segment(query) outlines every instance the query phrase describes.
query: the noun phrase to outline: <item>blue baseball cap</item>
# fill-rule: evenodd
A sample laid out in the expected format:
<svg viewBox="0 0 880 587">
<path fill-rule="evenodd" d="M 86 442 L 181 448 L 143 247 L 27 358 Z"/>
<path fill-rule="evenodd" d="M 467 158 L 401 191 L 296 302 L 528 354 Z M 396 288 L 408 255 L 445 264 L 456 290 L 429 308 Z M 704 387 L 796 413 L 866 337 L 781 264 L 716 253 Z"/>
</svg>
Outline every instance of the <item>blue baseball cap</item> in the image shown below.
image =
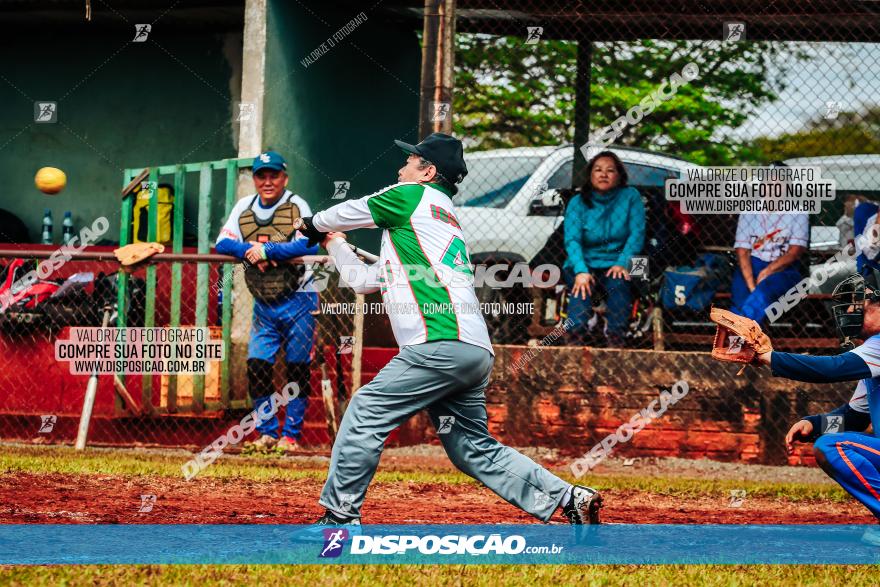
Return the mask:
<svg viewBox="0 0 880 587">
<path fill-rule="evenodd" d="M 278 153 L 274 151 L 268 151 L 258 155 L 254 160 L 252 167 L 252 172 L 255 173 L 262 169 L 270 169 L 278 171 L 287 171 L 287 164 L 284 158 Z"/>
</svg>

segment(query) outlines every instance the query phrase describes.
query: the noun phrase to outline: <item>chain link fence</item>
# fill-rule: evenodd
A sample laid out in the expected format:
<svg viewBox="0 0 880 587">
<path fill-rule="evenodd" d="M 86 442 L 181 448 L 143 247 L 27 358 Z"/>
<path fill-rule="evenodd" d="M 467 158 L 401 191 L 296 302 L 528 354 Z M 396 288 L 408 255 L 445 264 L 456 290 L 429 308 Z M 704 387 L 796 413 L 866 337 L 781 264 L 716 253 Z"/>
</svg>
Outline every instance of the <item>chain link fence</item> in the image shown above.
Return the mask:
<svg viewBox="0 0 880 587">
<path fill-rule="evenodd" d="M 878 16 L 862 3 L 801 3 L 793 14 L 775 4 L 740 14 L 732 7 L 719 14 L 708 6 L 686 14 L 676 8 L 633 5 L 620 12 L 601 5 L 532 2 L 518 4 L 518 10 L 494 14 L 461 3 L 458 7 L 452 128 L 467 144 L 469 173 L 455 202 L 473 258 L 563 267 L 559 288 L 534 292 L 535 316 L 489 322 L 498 342 L 521 343 L 544 336 L 568 317 L 575 319 L 575 331 L 559 341 L 616 347 L 705 350 L 713 330 L 707 320 L 709 305 L 728 307 L 765 322 L 780 348 L 826 351 L 837 347 L 836 334 L 827 299 L 835 284 L 856 270 L 856 258 L 841 252 L 865 227 L 865 219 L 875 214 L 880 190 L 880 107 L 876 101 L 880 80 L 873 72 L 880 61 L 880 45 L 866 41 L 879 38 Z M 667 181 L 692 178 L 718 166 L 771 166 L 811 167 L 837 184 L 835 198 L 804 214 L 752 214 L 686 213 L 683 204 L 668 197 Z M 806 277 L 818 275 L 829 258 L 834 270 L 826 279 L 812 279 L 804 299 L 781 312 L 766 309 Z M 516 301 L 531 297 L 529 292 L 512 288 L 483 294 Z M 589 284 L 591 295 L 572 301 L 571 289 L 576 279 Z M 860 13 L 865 17 L 847 32 L 839 27 Z M 609 150 L 618 159 L 596 156 Z"/>
<path fill-rule="evenodd" d="M 567 363 L 543 353 L 514 380 L 500 382 L 498 427 L 523 444 L 529 435 L 561 449 L 597 443 L 651 401 L 660 386 L 687 379 L 692 393 L 636 440 L 617 448 L 618 454 L 674 454 L 785 462 L 783 437 L 789 426 L 803 415 L 828 410 L 850 399 L 853 385 L 815 387 L 772 380 L 765 373 L 744 378 L 689 351 L 709 351 L 715 330 L 708 313 L 714 304 L 761 321 L 779 350 L 836 355 L 840 345 L 828 299 L 836 284 L 857 270 L 873 277 L 875 264 L 855 241 L 875 224 L 880 196 L 880 90 L 880 12 L 859 1 L 730 5 L 629 3 L 625 8 L 596 3 L 519 2 L 514 11 L 463 2 L 457 4 L 454 90 L 449 108 L 450 129 L 465 142 L 469 172 L 454 202 L 474 262 L 525 264 L 534 272 L 560 267 L 558 284 L 551 288 L 479 288 L 481 298 L 504 302 L 533 301 L 532 315 L 486 315 L 495 343 L 588 348 L 589 360 L 573 356 Z M 834 196 L 808 204 L 807 191 L 767 179 L 718 188 L 737 195 L 721 199 L 766 203 L 778 187 L 793 212 L 768 206 L 749 214 L 706 213 L 672 197 L 670 182 L 708 189 L 704 179 L 711 170 L 760 167 L 769 174 L 804 168 L 836 183 Z M 447 116 L 444 104 L 435 104 L 435 119 Z M 566 363 L 581 368 L 581 375 L 566 373 Z M 638 349 L 664 352 L 640 355 Z"/>
<path fill-rule="evenodd" d="M 455 81 L 451 102 L 432 102 L 434 122 L 445 122 L 464 143 L 469 172 L 454 200 L 456 218 L 464 230 L 490 335 L 500 351 L 489 399 L 491 426 L 515 444 L 535 443 L 573 455 L 598 440 L 680 377 L 694 390 L 667 419 L 669 434 L 728 445 L 689 452 L 721 458 L 746 458 L 763 446 L 777 446 L 791 422 L 805 413 L 833 407 L 848 398 L 846 386 L 780 389 L 712 366 L 705 355 L 715 331 L 707 316 L 711 305 L 729 307 L 762 321 L 779 349 L 831 353 L 839 347 L 827 299 L 837 281 L 874 262 L 848 246 L 875 221 L 880 195 L 880 43 L 880 15 L 866 2 L 781 3 L 725 8 L 636 4 L 621 8 L 592 3 L 521 2 L 514 8 L 461 1 L 456 10 L 454 53 Z M 236 264 L 192 260 L 133 274 L 128 283 L 125 324 L 169 326 L 176 292 L 179 299 L 178 324 L 206 326 L 228 343 L 228 366 L 215 365 L 207 376 L 100 377 L 90 443 L 207 445 L 251 410 L 246 358 L 254 305 L 240 277 L 222 278 Z M 52 342 L 69 326 L 100 325 L 105 308 L 119 298 L 115 262 L 72 260 L 50 278 L 56 282 L 2 313 L 0 349 L 11 367 L 0 372 L 0 418 L 6 421 L 3 438 L 73 442 L 88 376 L 72 376 L 54 358 Z M 360 301 L 334 278 L 319 294 L 315 334 L 308 346 L 310 399 L 298 443 L 305 449 L 327 449 L 329 438 L 322 389 L 339 399 L 366 381 L 396 352 L 385 316 L 356 314 L 327 308 Z M 690 212 L 670 195 L 670 182 L 709 185 L 707 170 L 742 166 L 768 168 L 810 169 L 836 182 L 834 196 L 810 212 L 745 214 Z M 510 345 L 568 348 L 522 360 L 524 350 Z M 662 436 L 640 448 L 650 454 L 670 454 Z M 273 376 L 276 389 L 287 381 L 281 352 Z M 4 277 L 29 269 L 27 260 L 15 267 L 8 255 Z M 207 254 L 215 234 L 200 235 L 199 254 Z M 182 288 L 173 288 L 173 266 L 180 267 Z M 580 348 L 591 349 L 591 364 L 583 364 Z M 217 223 L 221 210 L 205 207 Z M 502 287 L 482 278 L 490 272 Z M 234 201 L 228 188 L 226 214 Z"/>
<path fill-rule="evenodd" d="M 171 323 L 171 275 L 173 265 L 181 268 L 183 284 L 180 299 L 179 329 L 194 327 L 198 322 L 196 276 L 199 266 L 209 268 L 207 328 L 211 340 L 224 344 L 224 360 L 209 360 L 207 373 L 124 374 L 102 371 L 97 378 L 97 391 L 88 434 L 88 445 L 163 445 L 206 446 L 224 434 L 254 408 L 247 371 L 248 344 L 253 335 L 253 300 L 243 283 L 243 265 L 196 261 L 200 255 L 190 254 L 191 260 L 180 263 L 157 261 L 152 325 L 167 328 Z M 71 329 L 118 324 L 118 265 L 117 261 L 72 259 L 50 276 L 21 291 L 0 315 L 0 350 L 5 358 L 0 377 L 0 418 L 5 421 L 3 439 L 35 442 L 74 443 L 90 376 L 71 372 L 102 356 L 93 352 L 79 356 L 81 361 L 56 360 L 56 342 L 76 340 Z M 301 422 L 285 428 L 287 405 L 281 404 L 267 426 L 276 437 L 291 429 L 301 450 L 324 450 L 329 446 L 331 426 L 327 419 L 322 387 L 335 408 L 347 399 L 358 380 L 379 370 L 354 347 L 355 313 L 325 312 L 309 304 L 309 318 L 298 317 L 304 323 L 314 320 L 314 330 L 292 328 L 288 333 L 299 357 L 309 364 L 307 385 L 301 378 L 298 398 L 307 398 Z M 129 328 L 144 328 L 148 303 L 146 269 L 139 269 L 126 278 L 128 290 L 124 324 Z M 325 307 L 354 306 L 356 294 L 328 279 L 319 296 Z M 21 277 L 39 265 L 37 259 L 5 258 L 0 283 L 21 283 Z M 288 382 L 286 340 L 280 340 L 267 395 L 282 389 Z M 233 294 L 225 300 L 222 295 L 223 267 L 232 268 Z M 329 274 L 327 257 L 308 258 L 318 275 Z M 231 323 L 223 329 L 223 303 L 232 304 Z M 13 257 L 13 251 L 3 251 L 4 256 Z M 248 440 L 260 437 L 257 431 Z"/>
</svg>

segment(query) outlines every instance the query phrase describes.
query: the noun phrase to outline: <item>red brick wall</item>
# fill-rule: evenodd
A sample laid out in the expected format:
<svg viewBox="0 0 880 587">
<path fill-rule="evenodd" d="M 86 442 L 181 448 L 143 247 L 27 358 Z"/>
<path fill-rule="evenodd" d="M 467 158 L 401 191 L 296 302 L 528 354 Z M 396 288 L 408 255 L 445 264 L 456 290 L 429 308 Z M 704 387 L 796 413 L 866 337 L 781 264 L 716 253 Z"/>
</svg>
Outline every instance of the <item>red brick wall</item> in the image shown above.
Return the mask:
<svg viewBox="0 0 880 587">
<path fill-rule="evenodd" d="M 496 346 L 496 363 L 487 394 L 490 431 L 503 442 L 512 446 L 556 448 L 564 458 L 579 457 L 649 404 L 681 378 L 688 383 L 689 393 L 625 444 L 617 444 L 613 453 L 616 457 L 665 456 L 779 464 L 812 464 L 810 446 L 803 446 L 791 457 L 786 456 L 783 439 L 790 425 L 804 414 L 826 411 L 848 400 L 853 385 L 814 385 L 773 378 L 767 367 L 749 367 L 742 376 L 736 376 L 739 367 L 716 362 L 706 353 L 551 347 L 539 352 L 519 369 L 514 366 L 531 348 L 523 346 Z M 414 420 L 401 435 L 401 441 L 408 442 L 434 438 L 433 430 L 424 415 Z"/>
</svg>

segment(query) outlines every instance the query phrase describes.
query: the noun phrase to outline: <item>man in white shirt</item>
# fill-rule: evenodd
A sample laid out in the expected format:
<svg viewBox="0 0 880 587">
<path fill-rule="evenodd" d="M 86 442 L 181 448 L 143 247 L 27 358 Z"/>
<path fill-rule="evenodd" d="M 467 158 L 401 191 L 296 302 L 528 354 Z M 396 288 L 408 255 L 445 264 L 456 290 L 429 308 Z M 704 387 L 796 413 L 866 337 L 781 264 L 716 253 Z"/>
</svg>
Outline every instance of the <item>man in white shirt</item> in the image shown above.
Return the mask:
<svg viewBox="0 0 880 587">
<path fill-rule="evenodd" d="M 329 473 L 319 501 L 327 510 L 318 525 L 358 525 L 364 496 L 377 467 L 387 437 L 392 430 L 425 408 L 450 459 L 459 469 L 483 483 L 506 501 L 547 522 L 560 507 L 571 524 L 598 523 L 601 498 L 596 490 L 567 483 L 517 451 L 498 442 L 488 431 L 485 394 L 494 362 L 494 353 L 473 286 L 473 274 L 462 229 L 455 215 L 451 197 L 467 172 L 460 140 L 436 132 L 417 145 L 395 141 L 408 155 L 407 163 L 398 173 L 399 183 L 357 200 L 348 201 L 305 219 L 300 231 L 313 242 L 322 241 L 348 284 L 360 292 L 380 291 L 401 352 L 352 397 L 333 447 Z M 361 228 L 383 228 L 379 262 L 368 267 L 360 262 L 337 231 Z"/>
<path fill-rule="evenodd" d="M 732 285 L 732 311 L 761 323 L 765 318 L 765 309 L 801 280 L 801 273 L 797 264 L 809 245 L 809 219 L 807 214 L 740 214 L 737 226 L 735 245 L 738 263 L 738 268 L 734 273 Z"/>
</svg>

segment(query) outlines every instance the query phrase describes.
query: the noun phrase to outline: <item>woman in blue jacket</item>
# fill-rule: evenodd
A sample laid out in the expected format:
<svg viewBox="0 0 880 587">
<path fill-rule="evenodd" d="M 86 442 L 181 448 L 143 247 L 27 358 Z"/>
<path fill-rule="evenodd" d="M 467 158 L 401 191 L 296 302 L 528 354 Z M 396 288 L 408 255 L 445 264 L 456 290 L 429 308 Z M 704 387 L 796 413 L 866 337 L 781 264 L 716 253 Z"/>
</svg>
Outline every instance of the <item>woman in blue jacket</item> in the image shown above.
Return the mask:
<svg viewBox="0 0 880 587">
<path fill-rule="evenodd" d="M 592 313 L 591 298 L 598 287 L 605 291 L 607 300 L 606 333 L 609 348 L 623 346 L 631 304 L 630 277 L 628 269 L 631 257 L 640 253 L 645 237 L 645 209 L 637 189 L 627 186 L 627 171 L 618 156 L 610 151 L 602 151 L 588 163 L 589 182 L 569 203 L 564 220 L 564 234 L 567 257 L 564 267 L 567 282 L 570 288 L 569 308 L 570 334 L 576 340 L 582 340 Z"/>
</svg>

